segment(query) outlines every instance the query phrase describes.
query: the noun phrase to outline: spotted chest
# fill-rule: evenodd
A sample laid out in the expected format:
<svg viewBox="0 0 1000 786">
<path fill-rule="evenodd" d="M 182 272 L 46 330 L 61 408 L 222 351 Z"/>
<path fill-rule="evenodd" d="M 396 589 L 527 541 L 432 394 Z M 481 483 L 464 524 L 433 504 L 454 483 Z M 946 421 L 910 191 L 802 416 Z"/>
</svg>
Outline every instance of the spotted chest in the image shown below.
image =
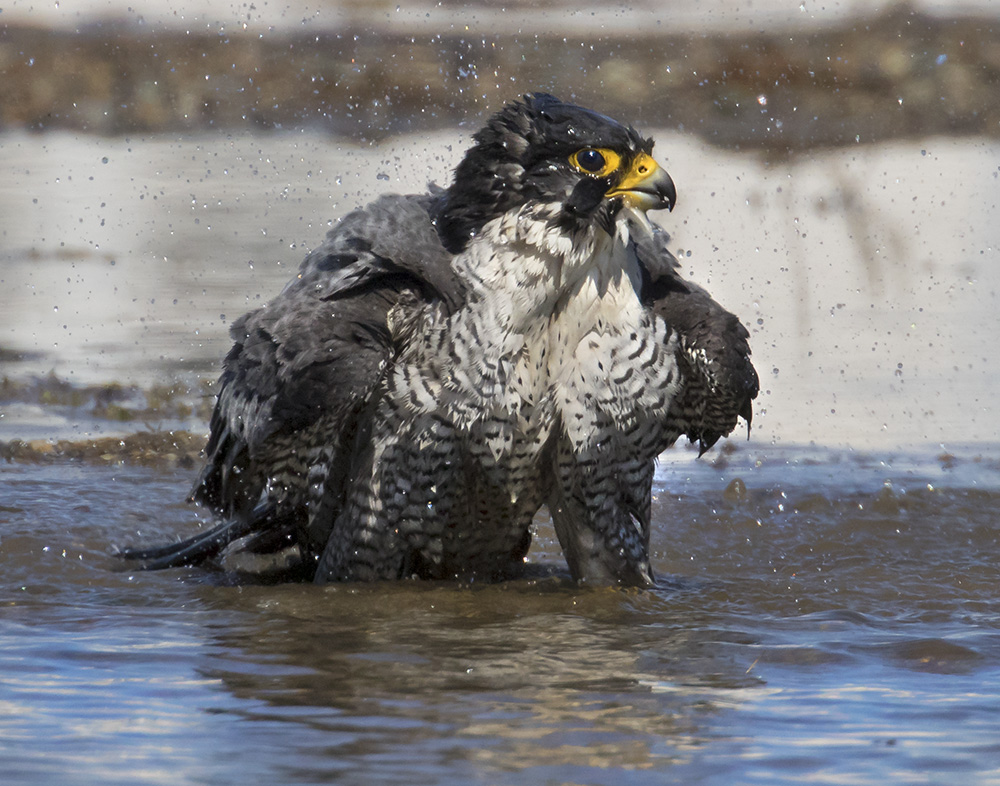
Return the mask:
<svg viewBox="0 0 1000 786">
<path fill-rule="evenodd" d="M 612 442 L 624 450 L 634 450 L 638 441 L 630 436 L 642 431 L 642 440 L 652 445 L 679 385 L 675 358 L 677 338 L 663 321 L 643 307 L 640 299 L 641 275 L 626 219 L 619 220 L 614 236 L 594 228 L 569 236 L 557 228 L 543 205 L 520 209 L 493 221 L 453 264 L 472 286 L 466 307 L 447 317 L 438 311 L 426 316 L 393 372 L 394 396 L 413 414 L 444 416 L 466 440 L 472 453 L 487 463 L 499 463 L 510 469 L 533 466 L 557 422 L 577 452 L 588 452 Z"/>
</svg>

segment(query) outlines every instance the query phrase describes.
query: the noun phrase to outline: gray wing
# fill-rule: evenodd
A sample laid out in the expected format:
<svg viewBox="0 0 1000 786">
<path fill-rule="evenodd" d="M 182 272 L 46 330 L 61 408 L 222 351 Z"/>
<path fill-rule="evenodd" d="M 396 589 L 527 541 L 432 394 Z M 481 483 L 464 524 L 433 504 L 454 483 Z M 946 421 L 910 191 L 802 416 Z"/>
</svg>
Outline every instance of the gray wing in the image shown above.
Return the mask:
<svg viewBox="0 0 1000 786">
<path fill-rule="evenodd" d="M 460 286 L 430 218 L 435 203 L 431 197 L 387 196 L 344 217 L 328 235 L 326 242 L 307 256 L 296 276 L 268 306 L 242 316 L 230 329 L 234 344 L 224 363 L 217 406 L 213 414 L 207 464 L 192 495 L 226 515 L 238 511 L 245 504 L 255 504 L 261 482 L 260 471 L 268 472 L 270 444 L 292 435 L 300 446 L 309 430 L 322 424 L 328 432 L 350 422 L 376 385 L 381 370 L 392 349 L 386 317 L 405 291 L 427 301 L 442 300 L 452 307 L 460 296 Z"/>
<path fill-rule="evenodd" d="M 295 541 L 309 549 L 321 549 L 343 497 L 350 457 L 378 389 L 381 375 L 394 350 L 388 323 L 389 312 L 404 299 L 410 306 L 439 301 L 450 311 L 463 299 L 462 286 L 450 267 L 451 256 L 442 246 L 432 222 L 437 198 L 391 195 L 345 216 L 301 265 L 299 273 L 269 305 L 244 315 L 230 328 L 234 344 L 224 362 L 217 403 L 211 421 L 206 461 L 190 496 L 229 520 L 212 531 L 189 541 L 160 548 L 124 550 L 122 555 L 144 560 L 151 569 L 195 562 L 213 556 L 232 540 L 252 534 L 250 550 L 271 551 Z"/>
<path fill-rule="evenodd" d="M 701 454 L 715 444 L 719 438 L 732 432 L 741 416 L 749 429 L 752 419 L 752 402 L 759 392 L 759 378 L 750 360 L 749 333 L 736 316 L 724 309 L 700 286 L 684 280 L 678 272 L 679 264 L 667 247 L 670 235 L 656 226 L 652 235 L 642 238 L 637 244 L 637 251 L 644 270 L 642 297 L 644 304 L 665 321 L 680 337 L 677 361 L 683 382 L 682 389 L 672 402 L 668 416 L 671 426 L 694 442 L 699 442 Z"/>
</svg>

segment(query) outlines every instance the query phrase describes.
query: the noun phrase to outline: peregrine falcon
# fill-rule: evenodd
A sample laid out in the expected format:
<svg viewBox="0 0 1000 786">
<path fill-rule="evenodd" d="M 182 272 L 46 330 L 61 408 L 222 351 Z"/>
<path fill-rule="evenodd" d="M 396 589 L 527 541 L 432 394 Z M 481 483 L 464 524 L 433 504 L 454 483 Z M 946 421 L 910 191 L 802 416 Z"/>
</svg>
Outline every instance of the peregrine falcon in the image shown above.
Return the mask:
<svg viewBox="0 0 1000 786">
<path fill-rule="evenodd" d="M 217 527 L 180 543 L 121 552 L 150 569 L 196 563 L 233 548 L 263 554 L 294 548 L 308 577 L 320 583 L 405 578 L 501 578 L 515 574 L 530 546 L 534 515 L 546 505 L 571 574 L 578 581 L 650 586 L 651 487 L 656 456 L 683 434 L 706 450 L 744 418 L 749 428 L 758 385 L 744 326 L 698 286 L 681 278 L 665 232 L 648 221 L 646 211 L 675 207 L 675 184 L 652 156 L 653 141 L 608 117 L 538 92 L 503 106 L 476 135 L 447 188 L 424 195 L 386 195 L 343 218 L 304 260 L 296 277 L 267 305 L 242 317 L 231 328 L 234 345 L 225 359 L 204 465 L 191 496 L 223 519 Z"/>
</svg>

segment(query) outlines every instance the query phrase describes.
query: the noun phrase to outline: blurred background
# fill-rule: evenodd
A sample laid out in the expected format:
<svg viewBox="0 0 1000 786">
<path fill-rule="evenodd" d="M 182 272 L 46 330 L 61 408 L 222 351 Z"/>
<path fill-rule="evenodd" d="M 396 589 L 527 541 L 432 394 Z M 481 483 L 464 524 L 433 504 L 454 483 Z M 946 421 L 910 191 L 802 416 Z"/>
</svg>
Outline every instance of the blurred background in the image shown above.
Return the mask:
<svg viewBox="0 0 1000 786">
<path fill-rule="evenodd" d="M 0 13 L 0 439 L 116 432 L 136 422 L 187 426 L 200 433 L 231 320 L 273 295 L 338 216 L 382 192 L 423 190 L 429 180 L 444 184 L 475 130 L 504 102 L 527 91 L 545 90 L 629 122 L 657 140 L 656 154 L 679 186 L 678 209 L 655 217 L 670 231 L 684 271 L 748 324 L 763 390 L 756 412 L 754 442 L 859 447 L 952 446 L 997 441 L 997 204 L 1000 187 L 1000 18 L 989 1 L 900 3 L 689 0 L 627 3 L 509 2 L 197 2 L 131 3 L 108 0 L 12 1 Z"/>
</svg>

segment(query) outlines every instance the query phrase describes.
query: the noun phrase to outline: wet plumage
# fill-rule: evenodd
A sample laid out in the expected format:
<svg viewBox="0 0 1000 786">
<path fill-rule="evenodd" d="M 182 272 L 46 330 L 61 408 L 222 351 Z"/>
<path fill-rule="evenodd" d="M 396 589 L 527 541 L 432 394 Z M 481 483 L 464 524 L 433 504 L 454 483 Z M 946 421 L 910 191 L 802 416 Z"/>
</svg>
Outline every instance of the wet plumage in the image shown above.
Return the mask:
<svg viewBox="0 0 1000 786">
<path fill-rule="evenodd" d="M 647 222 L 645 210 L 674 207 L 674 184 L 652 157 L 652 141 L 608 118 L 538 93 L 502 108 L 475 137 L 448 189 L 423 196 L 385 196 L 343 218 L 276 299 L 233 324 L 234 346 L 225 359 L 204 467 L 191 495 L 224 519 L 218 528 L 179 544 L 123 552 L 152 569 L 196 562 L 216 555 L 235 541 L 245 550 L 267 553 L 294 547 L 308 575 L 318 581 L 503 576 L 517 570 L 530 544 L 532 518 L 547 505 L 572 575 L 579 579 L 649 585 L 650 498 L 655 457 L 683 434 L 707 448 L 732 431 L 741 415 L 749 423 L 758 385 L 744 327 L 699 287 L 680 278 L 664 232 Z"/>
</svg>

